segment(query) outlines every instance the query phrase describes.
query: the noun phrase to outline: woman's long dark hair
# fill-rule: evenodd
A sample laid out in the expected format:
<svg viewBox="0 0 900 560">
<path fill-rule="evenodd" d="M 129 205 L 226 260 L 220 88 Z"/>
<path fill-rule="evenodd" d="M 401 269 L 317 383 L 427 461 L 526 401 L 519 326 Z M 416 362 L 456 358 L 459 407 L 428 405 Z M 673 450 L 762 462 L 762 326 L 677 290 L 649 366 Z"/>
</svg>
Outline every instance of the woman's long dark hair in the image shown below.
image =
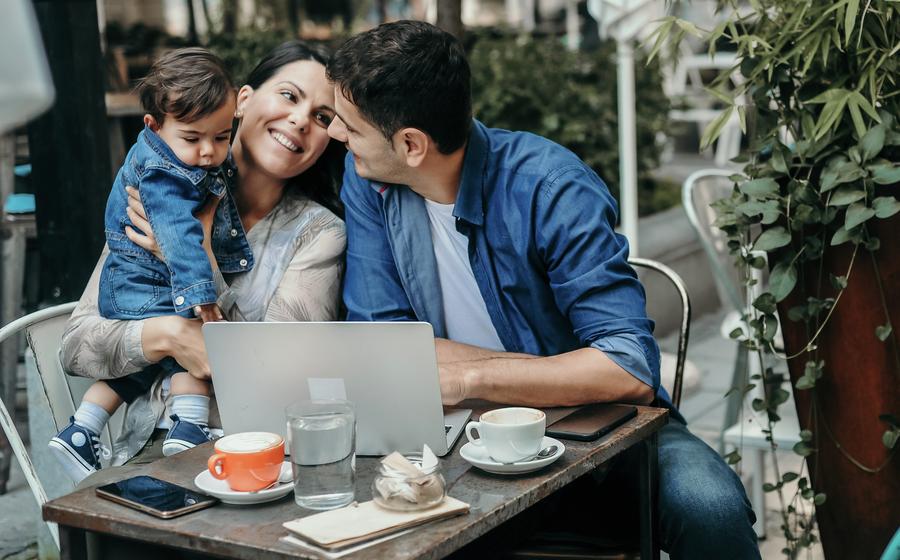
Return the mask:
<svg viewBox="0 0 900 560">
<path fill-rule="evenodd" d="M 324 206 L 343 219 L 344 213 L 339 194 L 344 168 L 344 160 L 346 149 L 343 144 L 331 139 L 319 159 L 307 170 L 287 182 L 288 187 L 300 190 L 312 200 Z M 270 51 L 249 74 L 246 83 L 255 90 L 271 78 L 284 66 L 297 61 L 312 60 L 326 66 L 331 54 L 323 47 L 295 40 L 284 43 Z"/>
</svg>

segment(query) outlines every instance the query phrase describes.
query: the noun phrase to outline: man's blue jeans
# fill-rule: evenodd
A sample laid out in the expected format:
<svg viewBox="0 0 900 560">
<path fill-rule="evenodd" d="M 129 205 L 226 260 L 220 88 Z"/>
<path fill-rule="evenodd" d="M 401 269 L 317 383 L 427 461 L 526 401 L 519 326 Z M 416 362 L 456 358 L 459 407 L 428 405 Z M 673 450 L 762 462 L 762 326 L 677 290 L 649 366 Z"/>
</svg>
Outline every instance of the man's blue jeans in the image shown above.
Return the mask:
<svg viewBox="0 0 900 560">
<path fill-rule="evenodd" d="M 757 538 L 752 526 L 756 519 L 740 479 L 716 452 L 688 430 L 686 426 L 675 420 L 671 420 L 659 433 L 658 447 L 659 459 L 659 524 L 662 548 L 674 559 L 726 558 L 733 559 L 760 559 Z M 603 485 L 615 484 L 615 480 L 623 469 L 615 468 Z"/>
<path fill-rule="evenodd" d="M 739 559 L 760 559 L 757 537 L 752 527 L 755 517 L 740 479 L 716 452 L 688 430 L 684 424 L 672 418 L 658 434 L 659 482 L 658 521 L 661 548 L 674 560 Z M 603 468 L 574 482 L 542 502 L 526 514 L 507 522 L 514 527 L 493 540 L 501 547 L 543 530 L 598 537 L 602 542 L 608 537 L 619 543 L 637 543 L 639 538 L 639 451 L 636 445 L 618 457 L 607 471 Z"/>
</svg>

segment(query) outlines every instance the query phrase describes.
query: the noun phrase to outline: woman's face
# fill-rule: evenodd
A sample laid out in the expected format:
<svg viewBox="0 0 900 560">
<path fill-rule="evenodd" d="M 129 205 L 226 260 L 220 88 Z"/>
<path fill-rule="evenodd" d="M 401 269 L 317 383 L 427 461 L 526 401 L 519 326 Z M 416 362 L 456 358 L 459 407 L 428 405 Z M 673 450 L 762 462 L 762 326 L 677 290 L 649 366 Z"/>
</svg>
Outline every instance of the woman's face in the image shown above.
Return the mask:
<svg viewBox="0 0 900 560">
<path fill-rule="evenodd" d="M 324 66 L 316 61 L 304 60 L 287 64 L 256 90 L 246 85 L 239 90 L 237 108 L 242 115 L 235 143 L 235 151 L 241 165 L 256 165 L 262 173 L 281 180 L 287 180 L 300 174 L 313 165 L 326 149 L 329 141 L 327 129 L 334 117 L 334 91 L 327 81 Z"/>
</svg>

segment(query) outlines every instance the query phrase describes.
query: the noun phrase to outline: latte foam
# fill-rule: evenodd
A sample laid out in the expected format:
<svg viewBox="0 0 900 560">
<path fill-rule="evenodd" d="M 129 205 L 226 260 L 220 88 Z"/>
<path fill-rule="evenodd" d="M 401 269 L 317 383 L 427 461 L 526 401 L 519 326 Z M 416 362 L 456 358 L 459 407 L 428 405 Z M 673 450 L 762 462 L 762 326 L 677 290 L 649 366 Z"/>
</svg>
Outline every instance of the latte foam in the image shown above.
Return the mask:
<svg viewBox="0 0 900 560">
<path fill-rule="evenodd" d="M 282 441 L 282 437 L 276 434 L 267 432 L 244 432 L 223 437 L 215 442 L 215 447 L 217 451 L 231 453 L 245 453 L 256 452 L 266 450 L 279 445 Z"/>
</svg>

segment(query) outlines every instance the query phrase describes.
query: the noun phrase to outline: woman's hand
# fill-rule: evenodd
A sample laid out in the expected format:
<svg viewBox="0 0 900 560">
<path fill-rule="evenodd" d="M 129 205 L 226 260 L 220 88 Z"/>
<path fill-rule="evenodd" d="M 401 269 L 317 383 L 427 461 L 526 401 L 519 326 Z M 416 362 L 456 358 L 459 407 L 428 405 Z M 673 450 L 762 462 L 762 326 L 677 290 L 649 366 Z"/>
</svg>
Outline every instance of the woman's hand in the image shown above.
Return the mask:
<svg viewBox="0 0 900 560">
<path fill-rule="evenodd" d="M 202 321 L 195 319 L 188 319 L 174 315 L 168 315 L 146 319 L 142 331 L 142 346 L 145 357 L 150 361 L 155 363 L 168 356 L 172 357 L 195 377 L 202 379 L 211 379 L 211 373 L 201 329 Z"/>
<path fill-rule="evenodd" d="M 161 261 L 165 262 L 164 257 L 157 243 L 142 203 L 140 197 L 138 189 L 131 186 L 126 186 L 125 189 L 128 195 L 128 206 L 126 210 L 127 215 L 132 224 L 140 230 L 143 234 L 139 233 L 129 226 L 126 226 L 125 231 L 126 236 L 135 244 L 151 253 Z"/>
<path fill-rule="evenodd" d="M 216 269 L 217 263 L 211 247 L 211 239 L 212 227 L 217 207 L 221 199 L 211 195 L 205 204 L 197 212 L 196 217 L 200 222 L 203 229 L 203 245 L 211 264 Z"/>
<path fill-rule="evenodd" d="M 156 240 L 142 203 L 138 189 L 131 186 L 125 186 L 128 197 L 128 205 L 126 212 L 130 220 L 143 234 L 139 233 L 129 226 L 125 228 L 126 236 L 133 242 L 154 255 L 161 261 L 166 262 Z M 211 197 L 195 215 L 202 225 L 204 235 L 203 246 L 210 258 L 211 263 L 215 262 L 211 247 L 211 232 L 216 210 L 221 198 Z"/>
</svg>

